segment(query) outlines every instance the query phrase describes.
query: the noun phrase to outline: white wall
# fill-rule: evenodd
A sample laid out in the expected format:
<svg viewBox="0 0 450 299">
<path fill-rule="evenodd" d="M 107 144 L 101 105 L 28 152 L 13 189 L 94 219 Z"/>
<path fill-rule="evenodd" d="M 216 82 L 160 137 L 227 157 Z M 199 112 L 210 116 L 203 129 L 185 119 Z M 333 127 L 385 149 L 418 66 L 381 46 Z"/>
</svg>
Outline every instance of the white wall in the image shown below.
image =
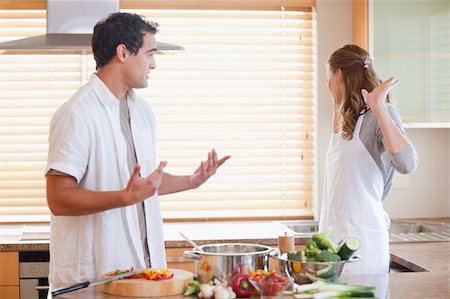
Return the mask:
<svg viewBox="0 0 450 299">
<path fill-rule="evenodd" d="M 322 197 L 324 171 L 326 151 L 331 132 L 331 116 L 332 112 L 331 105 L 331 98 L 328 91 L 326 80 L 327 80 L 325 64 L 330 54 L 336 49 L 348 43 L 352 43 L 352 9 L 351 0 L 316 0 L 317 30 L 317 46 L 318 50 L 317 55 L 317 115 L 318 123 L 317 136 L 318 140 L 317 147 L 317 176 L 318 180 L 317 189 L 317 198 L 315 202 L 315 219 L 318 219 Z"/>
<path fill-rule="evenodd" d="M 396 178 L 391 193 L 385 201 L 384 206 L 387 212 L 394 218 L 429 217 L 450 217 L 450 201 L 449 188 L 450 178 L 449 174 L 450 170 L 450 137 L 450 129 L 417 129 L 406 129 L 409 138 L 414 145 L 419 155 L 419 164 L 417 170 L 413 173 L 409 175 L 396 174 Z"/>
<path fill-rule="evenodd" d="M 419 166 L 416 172 L 407 176 L 403 176 L 397 173 L 394 184 L 390 194 L 384 204 L 386 211 L 394 218 L 448 217 L 450 216 L 450 129 L 407 129 L 408 136 L 416 148 L 420 158 Z M 331 109 L 330 98 L 326 83 L 326 71 L 324 64 L 332 52 L 345 44 L 352 42 L 352 0 L 316 0 L 316 10 L 318 22 L 317 29 L 318 46 L 317 61 L 317 85 L 318 89 L 317 96 L 318 129 L 317 134 L 318 139 L 317 150 L 318 164 L 317 168 L 318 180 L 318 197 L 315 202 L 317 208 L 315 216 L 317 218 L 322 196 L 324 168 L 326 150 L 331 132 Z"/>
</svg>

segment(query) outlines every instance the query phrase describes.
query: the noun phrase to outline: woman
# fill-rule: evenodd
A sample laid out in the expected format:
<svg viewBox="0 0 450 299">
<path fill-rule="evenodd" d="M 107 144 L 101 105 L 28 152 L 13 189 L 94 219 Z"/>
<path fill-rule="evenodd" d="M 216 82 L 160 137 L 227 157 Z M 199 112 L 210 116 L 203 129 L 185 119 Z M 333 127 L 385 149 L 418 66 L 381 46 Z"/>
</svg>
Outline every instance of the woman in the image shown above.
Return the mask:
<svg viewBox="0 0 450 299">
<path fill-rule="evenodd" d="M 325 174 L 324 195 L 320 219 L 320 230 L 324 231 L 331 228 L 333 238 L 337 241 L 350 237 L 356 237 L 362 244 L 357 254 L 362 256 L 362 261 L 346 264 L 346 274 L 374 274 L 387 273 L 389 269 L 389 216 L 383 211 L 382 202 L 390 192 L 394 170 L 404 174 L 414 171 L 417 165 L 417 153 L 407 138 L 398 114 L 391 104 L 389 90 L 397 85 L 398 81 L 393 77 L 383 82 L 377 76 L 368 53 L 363 49 L 355 45 L 347 45 L 333 52 L 328 61 L 328 87 L 333 100 L 332 136 L 328 148 Z"/>
</svg>

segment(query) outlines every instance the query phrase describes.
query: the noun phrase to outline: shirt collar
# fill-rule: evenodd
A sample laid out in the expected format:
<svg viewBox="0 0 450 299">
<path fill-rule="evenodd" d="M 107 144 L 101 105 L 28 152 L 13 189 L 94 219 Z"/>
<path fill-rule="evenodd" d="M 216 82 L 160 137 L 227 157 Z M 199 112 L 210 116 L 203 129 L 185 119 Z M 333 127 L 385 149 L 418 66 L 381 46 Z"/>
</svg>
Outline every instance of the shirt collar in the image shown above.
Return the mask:
<svg viewBox="0 0 450 299">
<path fill-rule="evenodd" d="M 109 89 L 99 77 L 96 73 L 93 73 L 89 79 L 88 83 L 96 94 L 99 100 L 104 106 L 111 105 L 119 105 L 120 101 L 115 97 Z M 136 100 L 136 95 L 134 90 L 130 89 L 127 94 L 127 98 L 129 109 L 131 110 Z"/>
</svg>

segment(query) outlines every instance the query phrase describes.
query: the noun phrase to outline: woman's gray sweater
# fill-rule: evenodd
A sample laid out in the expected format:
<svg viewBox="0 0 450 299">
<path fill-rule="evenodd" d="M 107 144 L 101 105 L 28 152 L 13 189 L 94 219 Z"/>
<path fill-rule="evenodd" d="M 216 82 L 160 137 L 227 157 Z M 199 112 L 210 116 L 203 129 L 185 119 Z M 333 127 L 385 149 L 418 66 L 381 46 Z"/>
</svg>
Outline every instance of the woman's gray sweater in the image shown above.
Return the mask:
<svg viewBox="0 0 450 299">
<path fill-rule="evenodd" d="M 416 169 L 418 162 L 418 156 L 415 149 L 411 143 L 403 150 L 397 153 L 390 155 L 385 149 L 383 136 L 374 113 L 369 109 L 365 114 L 361 127 L 360 134 L 360 139 L 370 154 L 381 171 L 384 181 L 384 188 L 382 200 L 387 196 L 391 188 L 394 172 L 396 170 L 402 174 L 407 174 L 412 172 Z M 392 105 L 387 104 L 388 110 L 393 121 L 403 134 L 405 133 L 399 114 Z"/>
</svg>

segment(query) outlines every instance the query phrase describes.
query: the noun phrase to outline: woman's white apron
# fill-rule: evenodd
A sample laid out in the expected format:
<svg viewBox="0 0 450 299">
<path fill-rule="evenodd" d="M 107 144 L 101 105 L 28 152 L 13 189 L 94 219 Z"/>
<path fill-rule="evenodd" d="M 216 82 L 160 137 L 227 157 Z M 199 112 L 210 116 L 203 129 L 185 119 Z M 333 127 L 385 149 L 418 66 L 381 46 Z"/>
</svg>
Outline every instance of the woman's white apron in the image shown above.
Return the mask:
<svg viewBox="0 0 450 299">
<path fill-rule="evenodd" d="M 360 130 L 364 115 L 360 115 L 357 121 L 352 140 L 346 140 L 334 133 L 331 138 L 327 153 L 326 170 L 324 189 L 324 198 L 320 215 L 319 230 L 324 231 L 332 227 L 332 239 L 336 242 L 349 237 L 356 237 L 361 243 L 361 247 L 356 253 L 362 257 L 361 261 L 346 264 L 343 274 L 372 274 L 389 273 L 389 237 L 388 233 L 389 219 L 382 206 L 382 197 L 384 184 L 382 175 L 374 160 L 363 144 L 359 137 Z"/>
</svg>

